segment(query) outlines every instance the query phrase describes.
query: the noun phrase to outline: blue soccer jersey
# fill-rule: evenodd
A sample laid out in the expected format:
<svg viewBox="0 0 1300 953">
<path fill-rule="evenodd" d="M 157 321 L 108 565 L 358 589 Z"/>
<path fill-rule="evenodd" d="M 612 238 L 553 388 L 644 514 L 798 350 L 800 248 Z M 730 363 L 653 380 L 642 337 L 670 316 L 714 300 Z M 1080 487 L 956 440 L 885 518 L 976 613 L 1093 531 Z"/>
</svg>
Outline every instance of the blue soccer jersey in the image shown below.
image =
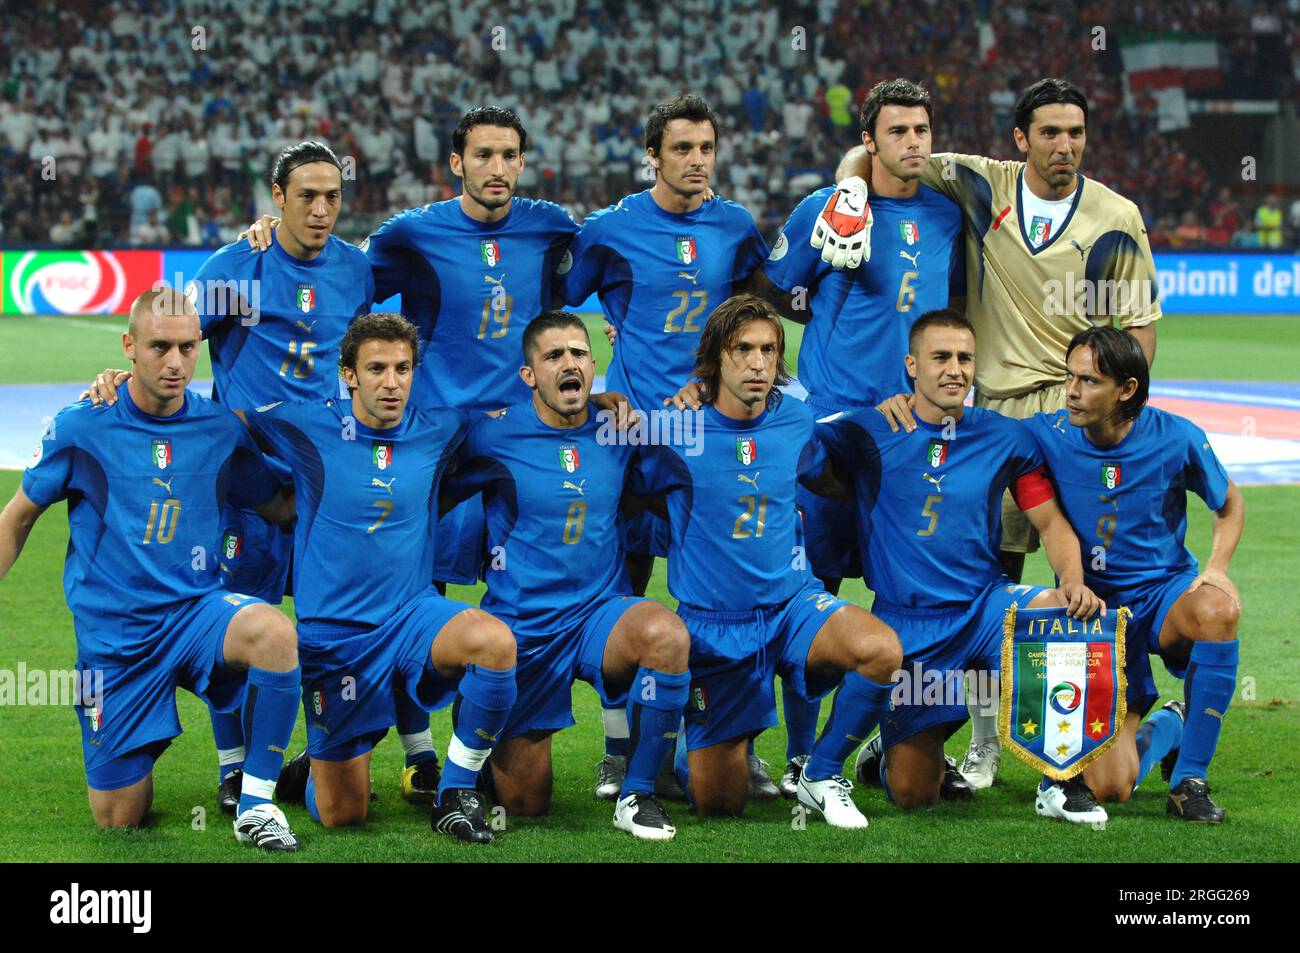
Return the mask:
<svg viewBox="0 0 1300 953">
<path fill-rule="evenodd" d="M 806 240 L 834 188 L 824 188 L 810 194 L 793 210 L 763 267 L 766 277 L 787 293 L 806 288 L 811 315 L 799 352 L 799 378 L 819 411 L 873 406 L 889 396 L 912 389 L 902 361 L 908 349 L 908 332 L 913 321 L 923 313 L 948 306 L 950 295 L 964 295 L 961 211 L 952 201 L 923 185 L 915 196 L 907 199 L 872 196 L 871 259 L 856 269 L 833 269 Z"/>
<path fill-rule="evenodd" d="M 1001 534 L 1001 500 L 1004 492 L 1016 479 L 1041 467 L 1044 457 L 1024 424 L 987 410 L 968 408 L 950 431 L 918 419 L 915 432 L 891 432 L 884 416 L 874 410 L 857 411 L 817 425 L 817 434 L 839 473 L 853 482 L 865 579 L 879 600 L 899 608 L 954 608 L 970 604 L 1002 575 L 997 550 Z"/>
<path fill-rule="evenodd" d="M 291 468 L 296 495 L 297 523 L 294 544 L 294 598 L 298 622 L 375 628 L 387 619 L 395 607 L 430 586 L 436 538 L 438 484 L 463 439 L 468 420 L 463 412 L 444 409 L 408 409 L 396 428 L 374 431 L 354 419 L 350 402 L 329 401 L 272 405 L 248 416 L 248 422 L 264 449 L 284 459 Z"/>
<path fill-rule="evenodd" d="M 465 442 L 462 465 L 448 483 L 448 493 L 462 498 L 482 489 L 486 506 L 490 565 L 482 607 L 508 624 L 522 646 L 555 638 L 581 626 L 598 599 L 630 593 L 619 536 L 619 506 L 627 470 L 638 449 L 610 439 L 613 423 L 592 413 L 582 427 L 558 430 L 541 421 L 530 399 L 495 418 L 486 417 L 473 423 Z"/>
<path fill-rule="evenodd" d="M 679 601 L 701 609 L 735 611 L 782 604 L 813 580 L 803 557 L 801 524 L 794 497 L 800 476 L 815 477 L 825 467 L 825 457 L 813 435 L 813 414 L 799 400 L 779 399 L 754 420 L 742 421 L 726 417 L 709 404 L 703 408 L 703 431 L 694 455 L 677 446 L 647 446 L 641 466 L 631 476 L 628 487 L 641 496 L 665 494 L 672 538 L 668 558 L 669 590 Z"/>
<path fill-rule="evenodd" d="M 276 240 L 265 253 L 253 250 L 243 240 L 226 246 L 214 253 L 201 267 L 186 291 L 199 313 L 204 336 L 208 340 L 214 378 L 213 398 L 234 410 L 247 410 L 276 401 L 315 401 L 340 396 L 339 347 L 350 321 L 369 310 L 375 292 L 369 264 L 360 249 L 331 236 L 317 257 L 303 261 L 288 254 Z"/>
<path fill-rule="evenodd" d="M 466 216 L 457 198 L 401 212 L 389 219 L 362 244 L 373 270 L 377 301 L 400 293 L 402 313 L 420 329 L 421 354 L 411 395 L 413 406 L 493 410 L 528 399 L 530 391 L 519 378 L 523 330 L 534 317 L 553 306 L 551 295 L 555 272 L 578 226 L 562 207 L 545 201 L 513 198 L 510 212 L 498 222 L 484 223 Z"/>
<path fill-rule="evenodd" d="M 577 306 L 592 293 L 598 294 L 605 316 L 619 331 L 606 381 L 608 389 L 629 395 L 634 405 L 645 410 L 660 408 L 664 398 L 675 394 L 692 375 L 699 336 L 714 308 L 732 295 L 734 286 L 749 276 L 768 253 L 750 213 L 738 204 L 720 198 L 704 202 L 697 211 L 675 214 L 661 209 L 647 189 L 588 216 L 572 245 L 572 259 L 562 277 L 564 301 Z"/>
<path fill-rule="evenodd" d="M 155 417 L 139 409 L 124 386 L 115 405 L 94 407 L 86 400 L 67 407 L 55 417 L 21 483 L 24 494 L 40 507 L 67 499 L 70 540 L 64 574 L 65 594 L 74 618 L 80 659 L 87 663 L 138 656 L 150 650 L 146 635 L 175 604 L 220 589 L 218 570 L 222 503 L 252 508 L 274 497 L 276 484 L 246 430 L 232 412 L 189 391 L 180 411 L 168 417 Z"/>
<path fill-rule="evenodd" d="M 1113 447 L 1095 447 L 1082 428 L 1070 426 L 1067 411 L 1035 415 L 1025 421 L 1046 458 L 1064 511 L 1082 542 L 1085 578 L 1089 586 L 1109 593 L 1197 571 L 1197 561 L 1185 544 L 1187 491 L 1195 492 L 1215 512 L 1224 506 L 1230 480 L 1202 430 L 1184 418 L 1153 407 L 1143 408 L 1126 437 Z"/>
</svg>

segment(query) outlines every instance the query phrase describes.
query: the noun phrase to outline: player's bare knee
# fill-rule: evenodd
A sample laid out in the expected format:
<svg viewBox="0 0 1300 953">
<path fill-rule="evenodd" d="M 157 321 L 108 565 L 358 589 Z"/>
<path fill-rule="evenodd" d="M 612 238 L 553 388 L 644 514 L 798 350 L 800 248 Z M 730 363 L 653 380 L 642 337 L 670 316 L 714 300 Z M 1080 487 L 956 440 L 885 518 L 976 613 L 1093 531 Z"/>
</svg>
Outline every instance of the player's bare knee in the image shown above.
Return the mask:
<svg viewBox="0 0 1300 953">
<path fill-rule="evenodd" d="M 365 823 L 368 815 L 368 791 L 367 796 L 359 801 L 352 799 L 335 805 L 327 806 L 321 805 L 318 797 L 317 808 L 323 825 L 327 828 L 337 828 L 359 826 Z"/>
<path fill-rule="evenodd" d="M 931 806 L 939 802 L 940 796 L 940 785 L 900 779 L 896 780 L 892 774 L 889 778 L 891 798 L 896 806 L 905 809 L 913 809 Z"/>
<path fill-rule="evenodd" d="M 898 637 L 892 629 L 884 627 L 863 633 L 854 643 L 855 659 L 854 667 L 861 676 L 877 684 L 887 684 L 892 681 L 895 673 L 903 664 L 903 654 Z"/>
<path fill-rule="evenodd" d="M 696 811 L 698 817 L 737 817 L 743 813 L 747 798 L 747 790 L 740 791 L 716 792 L 696 799 Z"/>
<path fill-rule="evenodd" d="M 521 818 L 526 817 L 539 817 L 548 814 L 551 806 L 551 790 L 540 786 L 528 789 L 504 792 L 498 786 L 497 793 L 499 806 L 505 810 L 507 817 Z"/>
<path fill-rule="evenodd" d="M 1096 785 L 1093 791 L 1095 798 L 1101 803 L 1123 803 L 1128 801 L 1132 795 L 1133 784 L 1136 779 L 1136 771 L 1131 776 L 1118 778 Z"/>
<path fill-rule="evenodd" d="M 1201 641 L 1229 641 L 1235 638 L 1240 616 L 1239 608 L 1225 596 L 1216 596 L 1215 598 L 1203 600 L 1198 607 L 1195 616 L 1197 628 L 1194 638 Z"/>
<path fill-rule="evenodd" d="M 494 617 L 483 614 L 481 619 L 476 619 L 473 627 L 467 637 L 467 662 L 486 668 L 500 671 L 512 668 L 516 665 L 516 640 L 508 627 L 502 622 Z"/>
<path fill-rule="evenodd" d="M 666 611 L 655 614 L 642 629 L 639 650 L 639 665 L 668 673 L 679 673 L 685 671 L 688 663 L 690 643 L 689 636 L 684 625 L 676 615 Z"/>
</svg>

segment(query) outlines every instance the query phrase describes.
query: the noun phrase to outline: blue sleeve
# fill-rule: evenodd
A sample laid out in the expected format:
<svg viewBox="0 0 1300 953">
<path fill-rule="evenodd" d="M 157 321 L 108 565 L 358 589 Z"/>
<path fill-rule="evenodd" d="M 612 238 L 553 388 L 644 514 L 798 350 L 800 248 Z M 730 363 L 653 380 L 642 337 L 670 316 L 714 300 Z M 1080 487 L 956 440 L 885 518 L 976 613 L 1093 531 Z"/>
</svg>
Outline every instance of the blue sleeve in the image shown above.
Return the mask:
<svg viewBox="0 0 1300 953">
<path fill-rule="evenodd" d="M 742 282 L 763 265 L 769 255 L 770 251 L 751 214 L 741 206 L 738 210 L 742 223 L 747 230 L 747 235 L 738 248 L 733 270 L 733 282 L 738 283 Z"/>
<path fill-rule="evenodd" d="M 796 287 L 811 287 L 818 277 L 819 268 L 822 264 L 819 250 L 812 248 L 807 239 L 812 232 L 817 217 L 831 190 L 819 190 L 804 198 L 792 212 L 783 227 L 782 232 L 762 266 L 765 276 L 784 291 L 790 292 Z"/>
<path fill-rule="evenodd" d="M 231 273 L 232 257 L 225 249 L 218 249 L 202 264 L 186 289 L 186 293 L 199 315 L 201 330 L 205 338 L 209 337 L 212 331 L 225 323 L 230 318 L 229 305 L 235 298 L 233 289 L 222 291 L 218 290 L 220 284 L 238 279 Z"/>
<path fill-rule="evenodd" d="M 249 432 L 242 424 L 237 424 L 239 432 L 232 460 L 231 480 L 228 501 L 237 508 L 254 508 L 270 500 L 278 491 L 278 483 L 266 465 Z"/>
<path fill-rule="evenodd" d="M 797 477 L 802 481 L 814 481 L 823 474 L 829 462 L 829 456 L 816 431 L 801 450 L 797 467 Z"/>
<path fill-rule="evenodd" d="M 1030 424 L 1022 420 L 1012 420 L 1016 435 L 1016 461 L 1019 466 L 1014 476 L 1022 476 L 1046 465 L 1046 456 Z"/>
<path fill-rule="evenodd" d="M 404 213 L 399 213 L 386 221 L 359 246 L 368 259 L 372 273 L 372 301 L 381 301 L 401 292 L 409 284 L 407 272 L 404 264 L 409 243 L 407 222 L 409 217 Z"/>
<path fill-rule="evenodd" d="M 289 461 L 288 453 L 290 446 L 287 442 L 277 438 L 277 423 L 284 418 L 285 411 L 292 406 L 282 402 L 277 402 L 244 413 L 248 429 L 255 444 L 263 453 Z"/>
<path fill-rule="evenodd" d="M 44 507 L 66 498 L 73 474 L 73 467 L 77 447 L 73 436 L 74 422 L 73 411 L 79 407 L 89 407 L 88 403 L 82 402 L 63 409 L 47 426 L 31 462 L 23 474 L 21 485 L 23 492 L 34 504 Z"/>
<path fill-rule="evenodd" d="M 566 305 L 577 306 L 600 289 L 600 279 L 606 272 L 604 247 L 598 244 L 597 224 L 591 220 L 596 216 L 589 216 L 587 220 L 572 238 L 565 263 L 560 266 L 560 272 L 557 276 L 561 298 Z"/>
<path fill-rule="evenodd" d="M 951 254 L 949 274 L 949 299 L 965 297 L 967 292 L 965 243 L 965 235 L 958 215 L 958 224 Z"/>
<path fill-rule="evenodd" d="M 1205 432 L 1188 421 L 1184 421 L 1187 443 L 1187 458 L 1183 466 L 1188 488 L 1195 492 L 1215 513 L 1224 507 L 1230 480 L 1224 468 L 1211 447 Z"/>
<path fill-rule="evenodd" d="M 632 495 L 642 497 L 655 497 L 692 484 L 688 467 L 674 450 L 662 445 L 649 445 L 642 448 L 629 465 L 626 488 Z"/>
</svg>

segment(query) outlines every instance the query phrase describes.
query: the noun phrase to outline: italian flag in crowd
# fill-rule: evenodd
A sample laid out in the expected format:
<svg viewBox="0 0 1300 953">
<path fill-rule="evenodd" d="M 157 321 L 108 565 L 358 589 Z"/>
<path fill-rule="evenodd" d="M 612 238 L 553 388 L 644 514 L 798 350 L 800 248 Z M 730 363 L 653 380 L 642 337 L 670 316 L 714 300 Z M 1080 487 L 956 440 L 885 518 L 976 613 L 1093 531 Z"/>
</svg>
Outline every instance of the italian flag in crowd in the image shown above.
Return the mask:
<svg viewBox="0 0 1300 953">
<path fill-rule="evenodd" d="M 1122 37 L 1120 42 L 1124 72 L 1124 97 L 1126 110 L 1135 111 L 1139 98 L 1150 96 L 1156 101 L 1159 131 L 1167 131 L 1185 128 L 1189 125 L 1186 92 L 1215 89 L 1222 81 L 1217 41 L 1212 36 L 1182 33 L 1163 34 L 1136 34 Z"/>
<path fill-rule="evenodd" d="M 977 7 L 978 44 L 980 60 L 983 64 L 988 65 L 993 63 L 997 60 L 996 35 L 990 19 L 990 0 L 979 0 Z"/>
<path fill-rule="evenodd" d="M 1044 757 L 1060 765 L 1071 762 L 1082 752 L 1085 738 L 1096 744 L 1111 734 L 1114 706 L 1114 687 L 1108 678 L 1094 677 L 1110 671 L 1113 647 L 1109 642 L 1017 642 L 1018 670 L 1021 674 L 1012 714 L 1011 732 L 1025 744 L 1041 748 Z"/>
</svg>

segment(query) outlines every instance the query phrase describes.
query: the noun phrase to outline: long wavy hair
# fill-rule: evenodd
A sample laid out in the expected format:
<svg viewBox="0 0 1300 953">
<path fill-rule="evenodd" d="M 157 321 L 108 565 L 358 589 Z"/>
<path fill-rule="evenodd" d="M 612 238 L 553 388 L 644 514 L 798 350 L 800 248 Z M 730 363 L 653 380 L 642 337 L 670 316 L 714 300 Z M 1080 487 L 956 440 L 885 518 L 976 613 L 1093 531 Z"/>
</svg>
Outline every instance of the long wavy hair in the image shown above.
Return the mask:
<svg viewBox="0 0 1300 953">
<path fill-rule="evenodd" d="M 783 325 L 779 314 L 770 303 L 752 294 L 740 294 L 725 300 L 711 314 L 701 334 L 696 353 L 696 361 L 693 376 L 702 382 L 705 399 L 715 401 L 721 385 L 721 364 L 723 352 L 734 346 L 745 325 L 754 320 L 768 321 L 775 327 L 777 335 L 777 365 L 774 385 L 766 401 L 770 407 L 780 399 L 778 387 L 789 382 L 790 377 L 784 357 L 785 338 Z"/>
</svg>

